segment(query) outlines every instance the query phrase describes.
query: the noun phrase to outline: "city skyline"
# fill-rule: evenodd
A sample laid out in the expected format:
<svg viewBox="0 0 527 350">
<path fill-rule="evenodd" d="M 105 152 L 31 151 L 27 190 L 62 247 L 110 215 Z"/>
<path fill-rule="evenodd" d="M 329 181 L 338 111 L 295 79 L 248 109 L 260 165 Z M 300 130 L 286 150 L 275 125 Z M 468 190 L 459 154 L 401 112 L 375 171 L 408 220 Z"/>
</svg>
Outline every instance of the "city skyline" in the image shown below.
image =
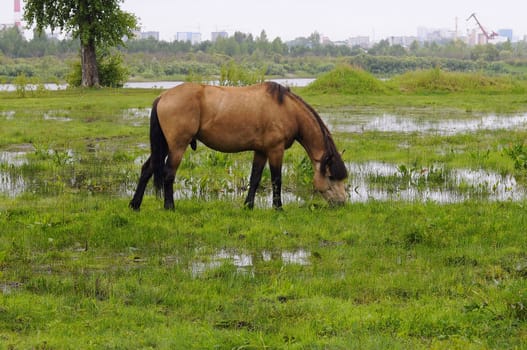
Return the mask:
<svg viewBox="0 0 527 350">
<path fill-rule="evenodd" d="M 221 2 L 209 0 L 198 0 L 177 3 L 167 0 L 156 0 L 154 4 L 138 0 L 125 0 L 121 6 L 125 10 L 134 13 L 140 20 L 141 30 L 159 32 L 161 40 L 173 41 L 178 32 L 202 32 L 202 40 L 210 40 L 210 32 L 227 31 L 231 36 L 236 30 L 258 36 L 263 29 L 271 40 L 278 36 L 285 41 L 307 36 L 314 32 L 328 37 L 333 41 L 344 41 L 351 37 L 366 36 L 375 41 L 393 36 L 417 36 L 417 28 L 422 27 L 455 30 L 457 17 L 458 34 L 463 35 L 477 26 L 475 21 L 465 21 L 474 11 L 488 30 L 512 29 L 515 36 L 522 39 L 527 32 L 527 22 L 523 18 L 527 5 L 522 2 L 507 0 L 501 1 L 499 5 L 472 0 L 461 2 L 450 0 L 430 4 L 419 1 L 401 0 L 397 2 L 382 0 L 357 4 L 342 0 L 329 0 L 322 2 L 268 0 L 264 3 L 250 3 L 239 0 L 228 0 Z M 0 0 L 0 24 L 14 22 L 13 0 Z"/>
</svg>

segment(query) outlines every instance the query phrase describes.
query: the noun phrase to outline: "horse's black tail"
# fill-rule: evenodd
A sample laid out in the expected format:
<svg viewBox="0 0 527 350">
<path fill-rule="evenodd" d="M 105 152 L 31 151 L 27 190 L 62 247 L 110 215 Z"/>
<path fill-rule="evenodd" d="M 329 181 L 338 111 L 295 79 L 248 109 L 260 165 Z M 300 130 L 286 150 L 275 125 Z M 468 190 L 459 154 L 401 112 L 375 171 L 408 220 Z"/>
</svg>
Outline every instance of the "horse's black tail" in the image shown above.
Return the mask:
<svg viewBox="0 0 527 350">
<path fill-rule="evenodd" d="M 160 192 L 163 186 L 164 178 L 164 170 L 167 154 L 168 156 L 168 145 L 160 125 L 157 112 L 157 105 L 160 98 L 158 97 L 153 103 L 151 114 L 150 125 L 151 160 L 151 164 L 153 169 L 154 182 L 154 186 L 158 194 Z"/>
</svg>

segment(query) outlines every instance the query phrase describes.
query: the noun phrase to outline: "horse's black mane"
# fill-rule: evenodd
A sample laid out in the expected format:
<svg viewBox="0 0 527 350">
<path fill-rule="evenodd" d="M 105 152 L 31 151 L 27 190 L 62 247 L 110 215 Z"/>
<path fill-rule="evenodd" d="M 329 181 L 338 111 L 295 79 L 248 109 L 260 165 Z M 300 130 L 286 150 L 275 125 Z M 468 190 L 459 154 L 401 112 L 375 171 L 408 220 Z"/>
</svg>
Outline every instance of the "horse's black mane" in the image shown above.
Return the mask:
<svg viewBox="0 0 527 350">
<path fill-rule="evenodd" d="M 306 107 L 317 121 L 321 129 L 324 139 L 326 149 L 321 161 L 320 168 L 322 175 L 325 175 L 327 168 L 329 167 L 331 174 L 331 178 L 338 180 L 344 180 L 348 175 L 347 170 L 339 152 L 337 150 L 334 142 L 328 129 L 317 112 L 306 102 L 299 96 L 293 93 L 289 88 L 275 82 L 266 82 L 268 92 L 281 104 L 284 102 L 284 97 L 287 95 L 296 100 Z"/>
<path fill-rule="evenodd" d="M 291 93 L 290 88 L 275 82 L 266 82 L 267 90 L 268 93 L 275 98 L 276 98 L 279 104 L 282 104 L 284 100 L 284 96 L 289 93 Z"/>
</svg>

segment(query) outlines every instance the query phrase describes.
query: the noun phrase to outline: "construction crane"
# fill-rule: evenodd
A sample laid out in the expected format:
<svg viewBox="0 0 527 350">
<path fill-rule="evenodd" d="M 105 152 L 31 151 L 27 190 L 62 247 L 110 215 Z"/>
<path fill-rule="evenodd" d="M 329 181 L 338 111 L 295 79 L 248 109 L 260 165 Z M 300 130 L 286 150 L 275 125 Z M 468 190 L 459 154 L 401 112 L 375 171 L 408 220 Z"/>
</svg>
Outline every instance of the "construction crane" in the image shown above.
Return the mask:
<svg viewBox="0 0 527 350">
<path fill-rule="evenodd" d="M 484 28 L 481 24 L 479 20 L 477 18 L 475 13 L 472 13 L 467 19 L 466 21 L 469 21 L 472 17 L 475 20 L 486 39 L 488 43 L 488 41 L 498 36 L 499 34 L 493 31 L 489 34 Z"/>
</svg>

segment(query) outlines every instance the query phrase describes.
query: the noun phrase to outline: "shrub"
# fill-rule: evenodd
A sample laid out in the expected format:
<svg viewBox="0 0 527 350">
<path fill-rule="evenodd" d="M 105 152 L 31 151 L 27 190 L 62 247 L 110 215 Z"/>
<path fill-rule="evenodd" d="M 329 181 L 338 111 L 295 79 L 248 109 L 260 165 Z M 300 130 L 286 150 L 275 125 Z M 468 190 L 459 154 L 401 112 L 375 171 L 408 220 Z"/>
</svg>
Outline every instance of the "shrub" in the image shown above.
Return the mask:
<svg viewBox="0 0 527 350">
<path fill-rule="evenodd" d="M 98 53 L 98 60 L 97 58 L 100 83 L 101 86 L 110 87 L 122 87 L 127 80 L 129 75 L 129 71 L 124 65 L 123 59 L 121 54 L 105 55 Z M 77 87 L 82 85 L 82 69 L 80 59 L 71 64 L 70 72 L 66 78 L 67 82 L 70 86 Z"/>
<path fill-rule="evenodd" d="M 219 82 L 221 86 L 241 86 L 254 84 L 263 82 L 265 79 L 265 72 L 267 71 L 267 67 L 261 70 L 250 70 L 245 68 L 240 65 L 236 64 L 233 60 L 221 67 L 220 78 Z"/>
</svg>

